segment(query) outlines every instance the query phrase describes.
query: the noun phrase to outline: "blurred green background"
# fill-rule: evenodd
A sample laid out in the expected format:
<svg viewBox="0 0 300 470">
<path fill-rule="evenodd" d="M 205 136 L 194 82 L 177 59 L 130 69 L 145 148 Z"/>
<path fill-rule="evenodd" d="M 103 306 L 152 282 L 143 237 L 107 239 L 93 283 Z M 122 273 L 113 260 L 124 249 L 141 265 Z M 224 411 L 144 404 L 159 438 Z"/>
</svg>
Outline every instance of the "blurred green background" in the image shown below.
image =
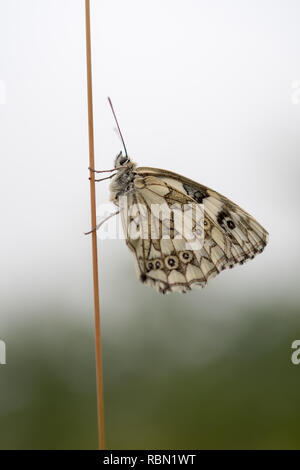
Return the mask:
<svg viewBox="0 0 300 470">
<path fill-rule="evenodd" d="M 154 312 L 139 300 L 137 311 L 126 324 L 114 325 L 114 333 L 103 321 L 103 346 L 106 437 L 107 448 L 132 449 L 300 449 L 299 406 L 300 368 L 291 363 L 291 342 L 300 336 L 299 306 L 285 305 L 266 305 L 242 311 L 220 324 L 216 319 L 201 311 L 188 312 L 178 311 L 178 302 L 170 302 L 166 311 Z M 0 449 L 90 449 L 97 448 L 94 354 L 92 314 L 90 328 L 78 322 L 65 323 L 56 319 L 60 309 L 65 312 L 65 305 L 50 306 L 46 302 L 43 308 L 47 320 L 36 321 L 5 331 L 8 365 L 0 366 L 1 414 Z M 112 310 L 105 315 L 115 315 Z"/>
</svg>

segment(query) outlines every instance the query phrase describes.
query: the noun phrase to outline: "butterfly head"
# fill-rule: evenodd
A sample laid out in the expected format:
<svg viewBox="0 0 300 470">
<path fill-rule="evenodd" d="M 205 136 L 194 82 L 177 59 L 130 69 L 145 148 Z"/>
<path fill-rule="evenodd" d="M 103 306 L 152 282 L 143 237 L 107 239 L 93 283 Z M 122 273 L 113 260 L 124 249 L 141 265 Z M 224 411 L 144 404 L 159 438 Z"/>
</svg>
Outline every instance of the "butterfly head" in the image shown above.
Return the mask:
<svg viewBox="0 0 300 470">
<path fill-rule="evenodd" d="M 130 160 L 131 159 L 127 156 L 122 154 L 122 151 L 116 156 L 114 164 L 115 169 L 132 168 L 136 165 Z"/>
</svg>

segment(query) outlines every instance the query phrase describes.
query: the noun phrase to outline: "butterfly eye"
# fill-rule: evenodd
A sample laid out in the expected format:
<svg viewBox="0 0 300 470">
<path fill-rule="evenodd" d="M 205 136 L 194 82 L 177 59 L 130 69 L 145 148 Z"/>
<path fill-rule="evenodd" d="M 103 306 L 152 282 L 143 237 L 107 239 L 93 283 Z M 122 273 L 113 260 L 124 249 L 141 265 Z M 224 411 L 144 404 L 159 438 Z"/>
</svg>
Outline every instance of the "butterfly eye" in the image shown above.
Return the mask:
<svg viewBox="0 0 300 470">
<path fill-rule="evenodd" d="M 166 266 L 170 269 L 175 269 L 177 268 L 179 264 L 178 259 L 176 256 L 169 256 L 165 258 L 165 262 Z"/>
<path fill-rule="evenodd" d="M 121 157 L 119 161 L 119 163 L 122 167 L 124 165 L 128 162 L 128 158 L 124 157 Z"/>
<path fill-rule="evenodd" d="M 180 260 L 184 263 L 188 263 L 192 260 L 193 256 L 191 252 L 189 251 L 184 251 L 179 254 Z"/>
<path fill-rule="evenodd" d="M 161 261 L 160 260 L 156 260 L 155 263 L 155 267 L 156 269 L 160 269 L 161 267 Z"/>
<path fill-rule="evenodd" d="M 121 151 L 117 156 L 115 160 L 115 168 L 126 165 L 130 160 L 127 156 L 123 156 Z"/>
</svg>

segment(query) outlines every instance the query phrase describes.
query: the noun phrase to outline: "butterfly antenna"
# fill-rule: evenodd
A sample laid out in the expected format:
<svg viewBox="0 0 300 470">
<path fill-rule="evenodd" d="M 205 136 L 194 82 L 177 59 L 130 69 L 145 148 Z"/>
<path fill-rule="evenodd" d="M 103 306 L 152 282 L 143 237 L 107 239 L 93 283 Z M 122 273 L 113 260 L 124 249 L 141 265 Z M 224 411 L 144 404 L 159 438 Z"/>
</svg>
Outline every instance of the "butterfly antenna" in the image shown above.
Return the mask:
<svg viewBox="0 0 300 470">
<path fill-rule="evenodd" d="M 128 158 L 127 150 L 125 144 L 121 131 L 119 125 L 114 109 L 110 97 L 108 97 L 108 101 L 110 105 L 115 121 L 118 129 L 119 134 L 121 138 L 125 153 L 126 157 Z"/>
</svg>

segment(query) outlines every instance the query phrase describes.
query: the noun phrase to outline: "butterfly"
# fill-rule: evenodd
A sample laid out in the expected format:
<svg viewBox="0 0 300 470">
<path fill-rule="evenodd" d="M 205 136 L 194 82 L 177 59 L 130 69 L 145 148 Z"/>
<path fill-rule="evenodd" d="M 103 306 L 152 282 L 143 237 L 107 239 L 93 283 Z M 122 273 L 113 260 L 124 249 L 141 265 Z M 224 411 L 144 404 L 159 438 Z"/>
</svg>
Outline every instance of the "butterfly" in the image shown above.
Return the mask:
<svg viewBox="0 0 300 470">
<path fill-rule="evenodd" d="M 121 152 L 116 156 L 114 168 L 115 173 L 107 178 L 112 178 L 110 185 L 110 198 L 119 209 L 116 213 L 120 212 L 125 233 L 126 244 L 134 256 L 138 278 L 146 285 L 156 288 L 161 293 L 179 292 L 185 293 L 196 287 L 204 287 L 208 281 L 224 270 L 244 263 L 263 251 L 268 241 L 268 233 L 252 216 L 226 197 L 207 187 L 183 176 L 167 170 L 147 167 L 138 167 L 128 156 L 125 144 L 110 100 L 109 100 L 125 150 L 125 155 Z M 185 214 L 181 219 L 180 214 Z"/>
</svg>

